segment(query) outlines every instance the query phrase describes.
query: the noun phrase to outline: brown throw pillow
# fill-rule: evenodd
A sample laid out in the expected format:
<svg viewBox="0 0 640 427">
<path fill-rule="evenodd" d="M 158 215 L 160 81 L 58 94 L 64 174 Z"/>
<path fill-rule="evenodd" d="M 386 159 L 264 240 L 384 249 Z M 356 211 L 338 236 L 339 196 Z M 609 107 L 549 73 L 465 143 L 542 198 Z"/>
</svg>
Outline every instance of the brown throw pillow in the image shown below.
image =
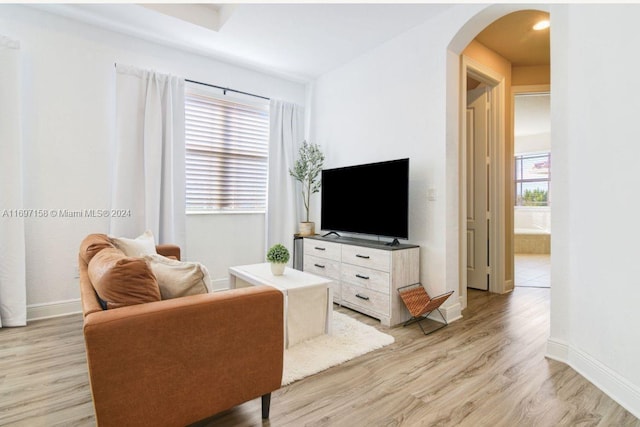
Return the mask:
<svg viewBox="0 0 640 427">
<path fill-rule="evenodd" d="M 120 250 L 113 248 L 106 248 L 97 253 L 90 261 L 88 268 L 89 277 L 99 298 L 106 303 L 108 309 L 156 301 L 160 301 L 161 297 L 157 281 L 147 262 L 141 258 L 126 257 Z"/>
<path fill-rule="evenodd" d="M 88 264 L 95 255 L 103 249 L 108 248 L 114 248 L 114 246 L 109 238 L 106 234 L 90 234 L 82 241 L 80 249 L 80 255 L 84 262 Z"/>
</svg>

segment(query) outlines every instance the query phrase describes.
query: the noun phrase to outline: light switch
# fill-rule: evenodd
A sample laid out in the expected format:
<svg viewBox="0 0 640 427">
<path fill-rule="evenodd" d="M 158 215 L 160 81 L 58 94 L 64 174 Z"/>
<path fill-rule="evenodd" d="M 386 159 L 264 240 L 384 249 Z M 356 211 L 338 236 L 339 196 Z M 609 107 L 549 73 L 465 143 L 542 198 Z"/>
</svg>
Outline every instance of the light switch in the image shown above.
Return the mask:
<svg viewBox="0 0 640 427">
<path fill-rule="evenodd" d="M 429 188 L 428 190 L 427 197 L 429 201 L 436 201 L 437 197 L 437 192 L 435 188 Z"/>
</svg>

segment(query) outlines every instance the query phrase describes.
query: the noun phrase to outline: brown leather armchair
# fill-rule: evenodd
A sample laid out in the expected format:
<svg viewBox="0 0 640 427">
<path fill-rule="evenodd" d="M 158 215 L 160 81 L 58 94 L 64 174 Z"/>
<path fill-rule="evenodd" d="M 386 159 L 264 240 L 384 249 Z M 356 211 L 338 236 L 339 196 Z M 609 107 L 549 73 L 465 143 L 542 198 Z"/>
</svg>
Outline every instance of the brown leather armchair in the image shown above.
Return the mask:
<svg viewBox="0 0 640 427">
<path fill-rule="evenodd" d="M 262 417 L 268 419 L 271 392 L 280 388 L 283 368 L 283 294 L 271 287 L 253 287 L 185 297 L 103 310 L 88 274 L 88 264 L 94 254 L 107 247 L 113 247 L 106 235 L 95 234 L 86 237 L 80 248 L 79 263 L 81 296 L 84 316 L 84 333 L 89 374 L 97 424 L 101 426 L 183 426 L 206 418 L 257 397 L 262 397 Z M 180 257 L 179 247 L 170 245 L 161 245 L 156 248 L 160 254 Z"/>
</svg>

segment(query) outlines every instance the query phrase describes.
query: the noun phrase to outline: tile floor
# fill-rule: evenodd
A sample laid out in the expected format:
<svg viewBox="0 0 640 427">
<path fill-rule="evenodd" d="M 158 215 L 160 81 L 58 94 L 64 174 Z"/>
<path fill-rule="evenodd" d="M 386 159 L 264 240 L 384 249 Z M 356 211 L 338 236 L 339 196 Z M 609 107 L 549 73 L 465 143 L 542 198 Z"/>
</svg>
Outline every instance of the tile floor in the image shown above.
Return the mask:
<svg viewBox="0 0 640 427">
<path fill-rule="evenodd" d="M 515 286 L 524 287 L 537 287 L 550 288 L 550 254 L 516 254 L 514 258 L 515 270 Z"/>
</svg>

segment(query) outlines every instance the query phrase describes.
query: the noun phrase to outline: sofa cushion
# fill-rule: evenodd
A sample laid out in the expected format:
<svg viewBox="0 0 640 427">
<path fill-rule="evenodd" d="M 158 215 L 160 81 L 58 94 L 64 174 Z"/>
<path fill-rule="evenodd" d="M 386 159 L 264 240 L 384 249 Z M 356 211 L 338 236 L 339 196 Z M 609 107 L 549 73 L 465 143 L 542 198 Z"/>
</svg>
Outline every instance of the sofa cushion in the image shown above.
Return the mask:
<svg viewBox="0 0 640 427">
<path fill-rule="evenodd" d="M 124 252 L 124 254 L 130 257 L 140 257 L 149 254 L 156 254 L 156 247 L 154 237 L 151 231 L 147 230 L 141 235 L 134 239 L 119 237 L 110 237 L 112 242 L 116 247 Z"/>
<path fill-rule="evenodd" d="M 208 293 L 211 287 L 209 273 L 205 266 L 196 262 L 183 262 L 171 259 L 157 254 L 155 255 L 147 255 L 144 257 L 149 263 L 158 283 L 162 299 L 168 299 L 199 294 Z"/>
<path fill-rule="evenodd" d="M 115 247 L 108 236 L 105 234 L 90 234 L 82 241 L 79 254 L 83 261 L 88 264 L 95 255 L 103 249 L 108 248 L 113 248 Z"/>
<path fill-rule="evenodd" d="M 108 309 L 150 302 L 159 301 L 161 297 L 157 281 L 147 261 L 142 258 L 127 257 L 119 250 L 115 248 L 105 248 L 93 256 L 88 267 L 88 275 L 99 298 L 105 303 Z"/>
</svg>

